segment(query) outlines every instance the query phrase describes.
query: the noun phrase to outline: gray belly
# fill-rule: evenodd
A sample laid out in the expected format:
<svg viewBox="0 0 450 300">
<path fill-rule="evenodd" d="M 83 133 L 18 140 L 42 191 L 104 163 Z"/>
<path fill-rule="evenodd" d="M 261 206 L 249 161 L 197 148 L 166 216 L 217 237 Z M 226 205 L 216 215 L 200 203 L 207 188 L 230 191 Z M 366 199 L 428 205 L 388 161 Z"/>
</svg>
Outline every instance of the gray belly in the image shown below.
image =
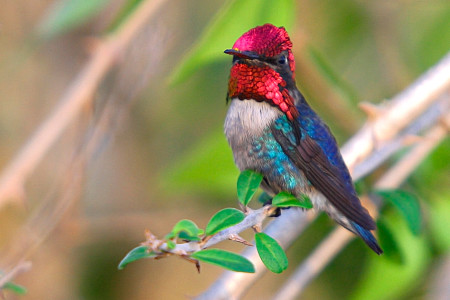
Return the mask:
<svg viewBox="0 0 450 300">
<path fill-rule="evenodd" d="M 264 102 L 257 102 L 253 100 L 242 100 L 234 99 L 231 103 L 225 122 L 225 133 L 233 153 L 235 163 L 241 171 L 249 169 L 259 172 L 264 176 L 265 180 L 262 186 L 268 193 L 273 195 L 283 191 L 289 191 L 295 195 L 299 195 L 310 190 L 308 182 L 304 176 L 302 171 L 297 168 L 283 151 L 281 147 L 272 134 L 270 128 L 275 120 L 283 115 L 279 110 Z"/>
</svg>

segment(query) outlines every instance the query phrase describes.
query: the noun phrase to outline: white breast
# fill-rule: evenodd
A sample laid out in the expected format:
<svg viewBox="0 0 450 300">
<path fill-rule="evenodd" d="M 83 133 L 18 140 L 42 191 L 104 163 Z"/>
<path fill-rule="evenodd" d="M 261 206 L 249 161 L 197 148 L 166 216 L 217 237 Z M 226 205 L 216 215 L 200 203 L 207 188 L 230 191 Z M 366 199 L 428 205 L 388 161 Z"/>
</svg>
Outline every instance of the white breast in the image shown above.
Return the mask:
<svg viewBox="0 0 450 300">
<path fill-rule="evenodd" d="M 254 100 L 240 100 L 236 98 L 231 100 L 231 103 L 226 118 L 224 127 L 226 136 L 229 139 L 236 135 L 243 138 L 245 136 L 257 136 L 261 134 L 264 129 L 268 127 L 271 123 L 281 115 L 280 111 L 266 102 L 258 102 Z"/>
</svg>

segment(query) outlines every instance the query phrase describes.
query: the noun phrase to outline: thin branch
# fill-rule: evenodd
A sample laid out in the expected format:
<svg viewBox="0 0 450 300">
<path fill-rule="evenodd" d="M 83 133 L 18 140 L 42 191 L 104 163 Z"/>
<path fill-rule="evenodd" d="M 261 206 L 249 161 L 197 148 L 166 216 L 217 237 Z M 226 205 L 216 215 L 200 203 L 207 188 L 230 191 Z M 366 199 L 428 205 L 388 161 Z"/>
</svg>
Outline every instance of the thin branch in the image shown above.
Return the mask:
<svg viewBox="0 0 450 300">
<path fill-rule="evenodd" d="M 44 121 L 16 156 L 4 170 L 0 178 L 0 207 L 15 198 L 20 198 L 23 194 L 23 187 L 27 179 L 53 144 L 86 105 L 91 103 L 95 92 L 101 81 L 107 72 L 112 67 L 119 56 L 149 19 L 165 1 L 161 0 L 146 0 L 140 6 L 121 28 L 116 32 L 102 39 L 98 44 L 91 58 L 79 74 L 48 118 Z"/>
<path fill-rule="evenodd" d="M 372 117 L 354 137 L 343 147 L 341 152 L 351 172 L 355 166 L 369 157 L 379 147 L 388 143 L 393 139 L 409 124 L 414 123 L 415 119 L 429 107 L 433 102 L 437 101 L 439 96 L 450 87 L 450 52 L 437 64 L 407 88 L 382 107 L 382 113 Z M 267 270 L 263 267 L 259 268 L 260 262 L 257 252 L 248 247 L 242 254 L 256 265 L 256 274 L 249 276 L 245 274 L 226 272 L 202 294 L 197 299 L 239 299 L 257 279 Z M 281 216 L 270 223 L 264 231 L 280 242 L 280 236 L 287 237 L 282 246 L 287 247 L 295 240 L 298 235 L 295 231 L 295 227 L 305 228 L 309 221 L 299 216 L 290 219 L 286 218 L 287 213 L 283 212 Z M 272 232 L 272 228 L 279 229 Z M 360 179 L 354 176 L 354 180 Z"/>
<path fill-rule="evenodd" d="M 297 297 L 306 287 L 323 269 L 355 236 L 341 227 L 338 227 L 322 241 L 319 245 L 302 263 L 281 288 L 273 298 L 286 300 L 299 298 Z M 415 169 L 427 156 L 446 136 L 448 132 L 448 125 L 441 124 L 437 124 L 427 132 L 422 142 L 418 144 L 406 155 L 378 180 L 376 184 L 374 185 L 375 189 L 390 189 L 397 188 Z M 450 113 L 447 116 L 450 122 Z M 371 212 L 372 216 L 375 213 Z"/>
<path fill-rule="evenodd" d="M 241 232 L 254 226 L 261 226 L 263 220 L 272 214 L 272 207 L 268 205 L 256 210 L 250 210 L 243 221 L 216 234 L 204 242 L 192 242 L 176 244 L 172 250 L 164 240 L 158 240 L 154 235 L 150 235 L 146 242 L 143 244 L 148 246 L 154 252 L 162 256 L 165 254 L 169 253 L 177 255 L 184 255 L 198 251 L 212 246 L 222 241 L 228 240 L 239 241 L 235 238 Z M 159 258 L 158 256 L 154 258 Z"/>
<path fill-rule="evenodd" d="M 32 265 L 33 264 L 29 261 L 23 261 L 18 264 L 10 271 L 8 272 L 4 275 L 0 277 L 0 290 L 9 282 L 10 282 L 20 274 L 26 272 L 31 269 Z"/>
<path fill-rule="evenodd" d="M 380 147 L 385 142 L 390 140 L 426 110 L 434 101 L 450 87 L 450 52 L 433 67 L 411 85 L 380 108 L 381 113 L 372 121 L 367 122 L 364 127 L 355 134 L 342 148 L 342 154 L 347 165 L 351 169 L 358 163 Z"/>
</svg>

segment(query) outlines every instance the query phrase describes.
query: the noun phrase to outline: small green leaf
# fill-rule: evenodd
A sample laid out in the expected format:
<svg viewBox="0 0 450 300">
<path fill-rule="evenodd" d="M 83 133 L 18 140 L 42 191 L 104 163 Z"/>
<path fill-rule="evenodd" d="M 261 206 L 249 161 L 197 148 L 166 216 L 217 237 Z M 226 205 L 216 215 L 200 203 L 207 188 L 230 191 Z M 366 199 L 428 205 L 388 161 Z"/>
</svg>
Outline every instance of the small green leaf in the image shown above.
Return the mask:
<svg viewBox="0 0 450 300">
<path fill-rule="evenodd" d="M 27 293 L 27 289 L 23 286 L 19 285 L 16 284 L 11 282 L 7 282 L 3 287 L 3 289 L 6 289 L 11 291 L 19 295 L 23 295 Z"/>
<path fill-rule="evenodd" d="M 237 192 L 238 198 L 241 203 L 246 206 L 252 198 L 263 179 L 262 175 L 254 171 L 250 170 L 246 170 L 241 172 L 238 179 L 237 184 Z"/>
<path fill-rule="evenodd" d="M 48 15 L 38 27 L 38 32 L 44 39 L 52 38 L 58 35 L 69 31 L 83 24 L 88 21 L 98 13 L 108 2 L 107 0 L 64 0 L 62 1 L 58 1 L 52 6 Z"/>
<path fill-rule="evenodd" d="M 259 202 L 264 205 L 271 203 L 272 199 L 272 197 L 265 192 L 262 192 L 260 196 L 258 198 L 258 202 Z"/>
<path fill-rule="evenodd" d="M 231 252 L 219 249 L 206 249 L 208 250 L 203 250 L 193 253 L 191 257 L 200 261 L 216 265 L 224 268 L 230 270 L 238 272 L 254 273 L 255 271 L 253 264 L 249 260 L 242 256 Z"/>
<path fill-rule="evenodd" d="M 395 262 L 400 264 L 404 263 L 404 258 L 394 237 L 387 223 L 380 217 L 377 221 L 377 227 L 378 237 L 385 256 Z"/>
<path fill-rule="evenodd" d="M 256 233 L 255 236 L 255 240 L 258 253 L 262 261 L 269 270 L 275 273 L 280 273 L 284 271 L 288 266 L 288 260 L 284 251 L 277 241 L 271 237 L 264 233 Z"/>
<path fill-rule="evenodd" d="M 388 201 L 395 207 L 396 207 L 403 216 L 407 223 L 410 229 L 414 235 L 419 235 L 421 230 L 421 211 L 419 202 L 416 196 L 406 191 L 400 190 L 381 190 L 375 192 L 387 201 Z"/>
<path fill-rule="evenodd" d="M 200 241 L 201 239 L 197 236 L 192 236 L 188 234 L 184 231 L 181 231 L 178 235 L 179 238 L 183 240 L 190 241 Z"/>
<path fill-rule="evenodd" d="M 241 211 L 233 208 L 225 208 L 216 213 L 210 220 L 206 227 L 206 235 L 212 235 L 216 233 L 241 222 L 245 218 L 245 214 Z"/>
<path fill-rule="evenodd" d="M 313 208 L 312 202 L 311 201 L 308 196 L 304 195 L 302 195 L 302 199 L 300 200 L 291 194 L 286 192 L 281 192 L 275 196 L 272 200 L 272 205 L 276 207 L 291 207 L 293 206 L 300 207 L 308 209 Z"/>
<path fill-rule="evenodd" d="M 198 228 L 198 226 L 193 222 L 190 220 L 184 219 L 180 221 L 174 226 L 174 227 L 171 233 L 173 233 L 176 237 L 176 235 L 180 235 L 181 232 L 183 232 L 187 235 L 184 236 L 194 237 L 198 237 L 202 232 L 202 230 Z"/>
<path fill-rule="evenodd" d="M 144 246 L 138 246 L 130 251 L 125 257 L 119 264 L 118 269 L 120 270 L 124 268 L 125 266 L 134 261 L 145 258 L 151 258 L 156 256 L 156 254 L 152 252 L 148 251 L 148 247 Z"/>
<path fill-rule="evenodd" d="M 167 243 L 167 247 L 170 249 L 174 249 L 176 247 L 176 243 L 175 242 L 171 240 L 167 240 L 166 243 Z"/>
</svg>

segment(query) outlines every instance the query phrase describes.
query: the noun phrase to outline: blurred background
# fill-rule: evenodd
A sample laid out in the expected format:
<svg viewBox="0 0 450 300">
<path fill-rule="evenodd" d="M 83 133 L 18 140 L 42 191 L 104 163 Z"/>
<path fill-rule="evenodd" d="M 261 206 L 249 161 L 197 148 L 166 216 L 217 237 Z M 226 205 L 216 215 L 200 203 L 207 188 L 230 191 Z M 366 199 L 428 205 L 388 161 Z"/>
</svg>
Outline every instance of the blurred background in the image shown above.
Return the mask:
<svg viewBox="0 0 450 300">
<path fill-rule="evenodd" d="M 450 3 L 445 0 L 374 1 L 342 0 L 256 1 L 166 0 L 116 58 L 93 95 L 25 180 L 19 190 L 7 195 L 0 208 L 0 267 L 5 273 L 23 259 L 30 260 L 34 266 L 13 280 L 29 290 L 24 296 L 5 291 L 6 299 L 185 299 L 203 292 L 222 272 L 220 268 L 203 264 L 199 275 L 193 265 L 174 257 L 157 261 L 141 260 L 118 272 L 117 265 L 126 253 L 143 241 L 146 227 L 161 238 L 181 219 L 191 219 L 203 228 L 214 213 L 225 207 L 237 207 L 235 187 L 238 171 L 235 167 L 222 130 L 226 110 L 225 97 L 231 58 L 223 54 L 245 30 L 267 22 L 286 27 L 293 41 L 297 65 L 297 83 L 313 108 L 317 110 L 342 144 L 364 123 L 366 117 L 356 106 L 361 101 L 378 103 L 400 92 L 447 53 L 450 49 Z M 0 0 L 0 168 L 5 169 L 38 128 L 50 115 L 103 41 L 101 37 L 120 31 L 141 1 L 113 0 L 14 1 Z M 383 216 L 392 226 L 392 233 L 401 254 L 397 260 L 375 255 L 359 240 L 351 243 L 304 292 L 303 299 L 432 299 L 444 271 L 449 275 L 450 224 L 450 143 L 447 138 L 419 167 L 402 187 L 419 197 L 423 214 L 421 235 L 413 235 L 395 210 L 385 209 Z M 266 299 L 335 225 L 327 218 L 322 216 L 315 220 L 289 250 L 290 267 L 283 275 L 267 274 L 251 290 L 244 299 Z M 368 187 L 388 167 L 388 163 L 363 180 L 361 185 Z M 239 252 L 244 247 L 227 241 L 217 246 Z"/>
</svg>

